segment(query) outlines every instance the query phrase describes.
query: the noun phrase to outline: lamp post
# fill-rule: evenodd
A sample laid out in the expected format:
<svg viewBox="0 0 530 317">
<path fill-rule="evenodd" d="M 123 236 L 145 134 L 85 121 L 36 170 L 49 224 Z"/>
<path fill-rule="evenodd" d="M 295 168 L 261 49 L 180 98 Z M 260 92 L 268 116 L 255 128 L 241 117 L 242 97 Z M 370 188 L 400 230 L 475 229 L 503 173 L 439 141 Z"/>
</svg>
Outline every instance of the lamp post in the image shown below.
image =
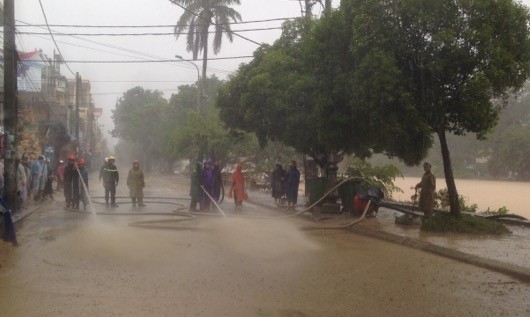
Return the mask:
<svg viewBox="0 0 530 317">
<path fill-rule="evenodd" d="M 198 90 L 197 95 L 197 106 L 199 113 L 203 114 L 202 107 L 202 100 L 203 93 L 202 89 L 203 85 L 200 84 L 200 72 L 198 66 L 193 62 L 186 60 L 184 60 L 182 56 L 178 55 L 176 55 L 174 56 L 182 61 L 191 63 L 196 69 L 197 73 L 197 86 Z"/>
</svg>

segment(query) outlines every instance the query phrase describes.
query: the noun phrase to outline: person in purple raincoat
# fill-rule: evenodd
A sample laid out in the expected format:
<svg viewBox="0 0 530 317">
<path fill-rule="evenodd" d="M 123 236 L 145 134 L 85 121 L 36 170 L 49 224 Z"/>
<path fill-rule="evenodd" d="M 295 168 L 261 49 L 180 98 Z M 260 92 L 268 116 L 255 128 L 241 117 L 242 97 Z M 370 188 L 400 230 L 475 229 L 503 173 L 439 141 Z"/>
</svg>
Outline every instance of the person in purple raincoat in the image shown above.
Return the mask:
<svg viewBox="0 0 530 317">
<path fill-rule="evenodd" d="M 211 200 L 208 196 L 204 191 L 205 191 L 212 197 L 214 197 L 215 180 L 214 173 L 210 160 L 206 160 L 203 165 L 201 185 L 203 188 L 201 193 L 200 208 L 203 211 L 210 211 L 211 207 Z"/>
</svg>

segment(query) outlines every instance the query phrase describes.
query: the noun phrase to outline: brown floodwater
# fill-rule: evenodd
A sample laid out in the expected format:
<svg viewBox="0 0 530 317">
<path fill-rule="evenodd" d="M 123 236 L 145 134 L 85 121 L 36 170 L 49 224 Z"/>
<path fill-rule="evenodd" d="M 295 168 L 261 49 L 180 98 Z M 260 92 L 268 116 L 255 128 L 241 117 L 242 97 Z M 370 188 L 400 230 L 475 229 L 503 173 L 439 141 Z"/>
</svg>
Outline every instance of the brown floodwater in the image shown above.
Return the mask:
<svg viewBox="0 0 530 317">
<path fill-rule="evenodd" d="M 499 181 L 489 180 L 475 180 L 455 179 L 458 194 L 464 196 L 467 205 L 477 204 L 480 212 L 489 209 L 493 211 L 505 206 L 511 213 L 517 214 L 530 219 L 530 182 Z M 393 198 L 399 201 L 411 201 L 411 197 L 414 193 L 414 189 L 409 188 L 419 183 L 420 178 L 408 177 L 395 179 L 395 184 L 402 189 L 405 193 L 394 193 Z M 444 178 L 437 177 L 437 190 L 447 188 Z"/>
</svg>

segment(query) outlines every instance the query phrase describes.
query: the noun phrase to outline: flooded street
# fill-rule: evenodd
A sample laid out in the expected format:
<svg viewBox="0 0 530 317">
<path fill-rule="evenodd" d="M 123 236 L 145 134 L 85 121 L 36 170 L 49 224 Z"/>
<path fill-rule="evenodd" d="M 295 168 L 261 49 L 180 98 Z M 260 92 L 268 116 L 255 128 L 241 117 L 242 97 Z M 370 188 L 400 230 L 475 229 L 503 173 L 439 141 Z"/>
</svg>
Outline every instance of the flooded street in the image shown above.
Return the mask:
<svg viewBox="0 0 530 317">
<path fill-rule="evenodd" d="M 477 204 L 480 212 L 489 209 L 494 211 L 504 206 L 509 210 L 509 213 L 514 213 L 530 219 L 530 182 L 499 181 L 487 180 L 475 180 L 455 179 L 458 194 L 464 196 L 467 205 Z M 394 199 L 401 201 L 411 201 L 411 197 L 414 193 L 414 189 L 409 189 L 420 181 L 420 178 L 408 177 L 395 179 L 395 184 L 402 189 L 405 193 L 394 193 Z M 437 190 L 447 188 L 444 178 L 437 177 Z"/>
<path fill-rule="evenodd" d="M 16 248 L 3 244 L 0 272 L 0 313 L 4 316 L 529 316 L 530 286 L 504 275 L 416 250 L 360 236 L 341 230 L 300 231 L 301 227 L 312 225 L 302 218 L 268 220 L 244 218 L 243 216 L 279 216 L 276 212 L 248 205 L 236 215 L 230 202 L 223 202 L 222 207 L 231 218 L 200 216 L 190 221 L 177 221 L 177 216 L 98 216 L 95 220 L 90 215 L 64 211 L 59 203 L 45 206 L 27 218 L 18 233 L 20 246 Z M 149 180 L 148 196 L 186 196 L 185 186 L 174 186 Z M 170 212 L 176 206 L 148 203 L 145 212 Z M 131 222 L 158 220 L 151 229 L 132 227 Z M 114 212 L 140 212 L 129 205 L 121 204 Z M 110 210 L 96 204 L 97 212 Z"/>
</svg>

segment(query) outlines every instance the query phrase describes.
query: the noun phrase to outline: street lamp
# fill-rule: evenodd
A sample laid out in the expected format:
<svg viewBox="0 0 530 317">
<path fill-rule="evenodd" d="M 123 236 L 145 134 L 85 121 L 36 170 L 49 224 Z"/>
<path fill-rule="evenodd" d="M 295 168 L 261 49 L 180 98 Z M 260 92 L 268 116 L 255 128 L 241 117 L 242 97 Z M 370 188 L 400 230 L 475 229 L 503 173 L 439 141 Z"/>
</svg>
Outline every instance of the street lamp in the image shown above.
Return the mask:
<svg viewBox="0 0 530 317">
<path fill-rule="evenodd" d="M 190 63 L 196 68 L 197 72 L 197 86 L 198 90 L 197 95 L 197 104 L 198 110 L 201 114 L 202 112 L 202 107 L 201 102 L 203 93 L 202 92 L 202 86 L 200 83 L 200 72 L 198 67 L 195 63 L 188 60 L 184 60 L 182 56 L 178 55 L 175 55 L 175 57 L 185 62 L 189 62 Z"/>
</svg>

